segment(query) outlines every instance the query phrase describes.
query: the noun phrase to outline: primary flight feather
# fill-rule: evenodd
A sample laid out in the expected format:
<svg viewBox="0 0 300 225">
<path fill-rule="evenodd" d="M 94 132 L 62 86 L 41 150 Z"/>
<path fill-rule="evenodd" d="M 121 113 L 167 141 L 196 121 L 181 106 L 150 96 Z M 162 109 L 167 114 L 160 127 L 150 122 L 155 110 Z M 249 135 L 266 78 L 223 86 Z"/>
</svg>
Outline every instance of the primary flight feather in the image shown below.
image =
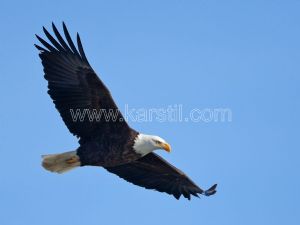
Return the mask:
<svg viewBox="0 0 300 225">
<path fill-rule="evenodd" d="M 48 92 L 68 129 L 74 135 L 78 137 L 80 146 L 74 151 L 43 156 L 42 166 L 46 169 L 53 172 L 62 173 L 81 166 L 96 166 L 103 167 L 108 171 L 115 174 L 131 183 L 148 189 L 152 189 L 172 195 L 178 200 L 182 194 L 185 198 L 190 199 L 191 195 L 198 196 L 200 194 L 208 196 L 216 193 L 216 184 L 204 191 L 199 187 L 188 177 L 181 171 L 167 162 L 152 151 L 158 149 L 163 149 L 170 152 L 171 148 L 169 144 L 163 139 L 157 136 L 144 134 L 138 132 L 131 128 L 126 122 L 115 103 L 108 89 L 100 79 L 90 65 L 84 52 L 83 47 L 79 36 L 77 33 L 77 49 L 73 42 L 69 33 L 63 22 L 63 30 L 65 38 L 63 38 L 53 23 L 51 23 L 55 37 L 53 37 L 43 26 L 43 30 L 49 42 L 36 35 L 42 46 L 34 45 L 40 52 L 39 54 L 44 68 L 45 78 L 48 82 Z M 97 120 L 91 120 L 87 116 L 78 120 L 74 120 L 74 113 L 83 111 L 88 110 L 94 112 L 105 111 L 115 115 L 113 118 L 101 117 Z"/>
</svg>

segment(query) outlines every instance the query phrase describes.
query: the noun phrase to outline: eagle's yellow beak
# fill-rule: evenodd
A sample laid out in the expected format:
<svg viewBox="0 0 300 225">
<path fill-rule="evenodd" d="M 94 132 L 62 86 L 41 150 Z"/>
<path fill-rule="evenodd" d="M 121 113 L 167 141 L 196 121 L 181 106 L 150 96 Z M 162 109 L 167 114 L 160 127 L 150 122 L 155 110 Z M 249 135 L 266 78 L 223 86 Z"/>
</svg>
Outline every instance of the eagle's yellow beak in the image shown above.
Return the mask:
<svg viewBox="0 0 300 225">
<path fill-rule="evenodd" d="M 167 143 L 162 143 L 161 146 L 161 148 L 168 152 L 171 152 L 171 146 Z"/>
</svg>

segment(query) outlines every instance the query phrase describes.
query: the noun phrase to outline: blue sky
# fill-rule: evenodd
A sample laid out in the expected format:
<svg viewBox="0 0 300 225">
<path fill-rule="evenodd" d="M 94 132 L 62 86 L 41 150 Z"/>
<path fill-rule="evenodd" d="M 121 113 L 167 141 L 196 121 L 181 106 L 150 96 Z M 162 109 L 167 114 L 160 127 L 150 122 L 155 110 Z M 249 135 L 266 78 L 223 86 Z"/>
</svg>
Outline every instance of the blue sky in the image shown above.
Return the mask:
<svg viewBox="0 0 300 225">
<path fill-rule="evenodd" d="M 75 1 L 66 3 L 61 1 L 3 1 L 0 5 L 1 42 L 0 93 L 1 102 L 0 119 L 0 148 L 1 152 L 0 175 L 0 224 L 12 225 L 35 224 L 51 225 L 56 224 L 189 224 L 223 225 L 244 224 L 300 224 L 299 138 L 300 32 L 300 1 L 88 1 Z M 46 92 L 47 88 L 37 50 L 33 46 L 36 41 L 34 33 L 42 34 L 42 26 L 50 27 L 53 20 L 61 29 L 61 21 L 65 21 L 71 33 L 79 32 L 90 63 L 110 89 L 121 110 L 125 104 L 135 107 L 163 107 L 174 104 L 182 104 L 186 110 L 197 108 L 229 108 L 232 112 L 232 122 L 166 123 L 157 122 L 147 123 L 130 123 L 136 130 L 160 135 L 171 143 L 173 151 L 170 155 L 160 151 L 159 154 L 184 171 L 201 187 L 206 188 L 218 182 L 218 192 L 215 196 L 187 201 L 183 198 L 179 201 L 167 195 L 134 186 L 99 168 L 84 167 L 63 175 L 58 175 L 47 172 L 40 165 L 42 154 L 61 152 L 75 149 L 78 145 L 76 140 L 68 131 Z"/>
</svg>

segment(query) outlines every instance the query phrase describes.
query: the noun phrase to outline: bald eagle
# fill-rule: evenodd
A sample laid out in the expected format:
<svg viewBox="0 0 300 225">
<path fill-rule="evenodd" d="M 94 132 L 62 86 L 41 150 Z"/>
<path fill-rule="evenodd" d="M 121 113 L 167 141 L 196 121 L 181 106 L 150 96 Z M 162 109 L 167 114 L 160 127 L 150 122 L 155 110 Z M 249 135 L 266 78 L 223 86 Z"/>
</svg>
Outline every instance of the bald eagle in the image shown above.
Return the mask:
<svg viewBox="0 0 300 225">
<path fill-rule="evenodd" d="M 216 184 L 205 191 L 200 188 L 188 177 L 181 171 L 153 152 L 154 150 L 162 149 L 170 153 L 171 147 L 163 138 L 153 135 L 149 135 L 141 133 L 131 128 L 126 122 L 114 101 L 108 89 L 90 65 L 84 52 L 79 34 L 77 32 L 77 49 L 75 46 L 65 24 L 63 22 L 63 29 L 65 38 L 63 38 L 54 24 L 52 22 L 52 26 L 55 38 L 43 27 L 43 31 L 48 39 L 48 42 L 37 35 L 36 36 L 42 46 L 34 44 L 38 50 L 44 70 L 44 76 L 48 83 L 48 92 L 69 131 L 79 139 L 79 146 L 76 150 L 58 154 L 43 155 L 42 166 L 47 170 L 58 173 L 63 173 L 77 167 L 86 166 L 99 166 L 127 181 L 147 189 L 152 189 L 172 195 L 178 200 L 181 195 L 190 200 L 191 195 L 198 197 L 198 194 L 209 196 L 216 193 Z M 112 112 L 117 116 L 113 118 L 102 117 L 98 120 L 91 121 L 88 117 L 81 120 L 75 120 L 72 116 L 71 110 L 95 110 L 97 111 L 104 110 Z"/>
</svg>

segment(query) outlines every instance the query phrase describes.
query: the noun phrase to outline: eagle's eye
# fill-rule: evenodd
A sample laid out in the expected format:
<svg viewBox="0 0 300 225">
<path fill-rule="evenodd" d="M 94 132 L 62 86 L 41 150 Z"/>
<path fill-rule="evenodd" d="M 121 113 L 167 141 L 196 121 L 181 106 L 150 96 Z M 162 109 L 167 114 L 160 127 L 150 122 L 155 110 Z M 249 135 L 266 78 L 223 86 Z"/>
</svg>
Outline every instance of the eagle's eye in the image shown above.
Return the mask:
<svg viewBox="0 0 300 225">
<path fill-rule="evenodd" d="M 155 143 L 159 145 L 163 142 L 156 140 L 154 140 L 154 141 Z"/>
</svg>

